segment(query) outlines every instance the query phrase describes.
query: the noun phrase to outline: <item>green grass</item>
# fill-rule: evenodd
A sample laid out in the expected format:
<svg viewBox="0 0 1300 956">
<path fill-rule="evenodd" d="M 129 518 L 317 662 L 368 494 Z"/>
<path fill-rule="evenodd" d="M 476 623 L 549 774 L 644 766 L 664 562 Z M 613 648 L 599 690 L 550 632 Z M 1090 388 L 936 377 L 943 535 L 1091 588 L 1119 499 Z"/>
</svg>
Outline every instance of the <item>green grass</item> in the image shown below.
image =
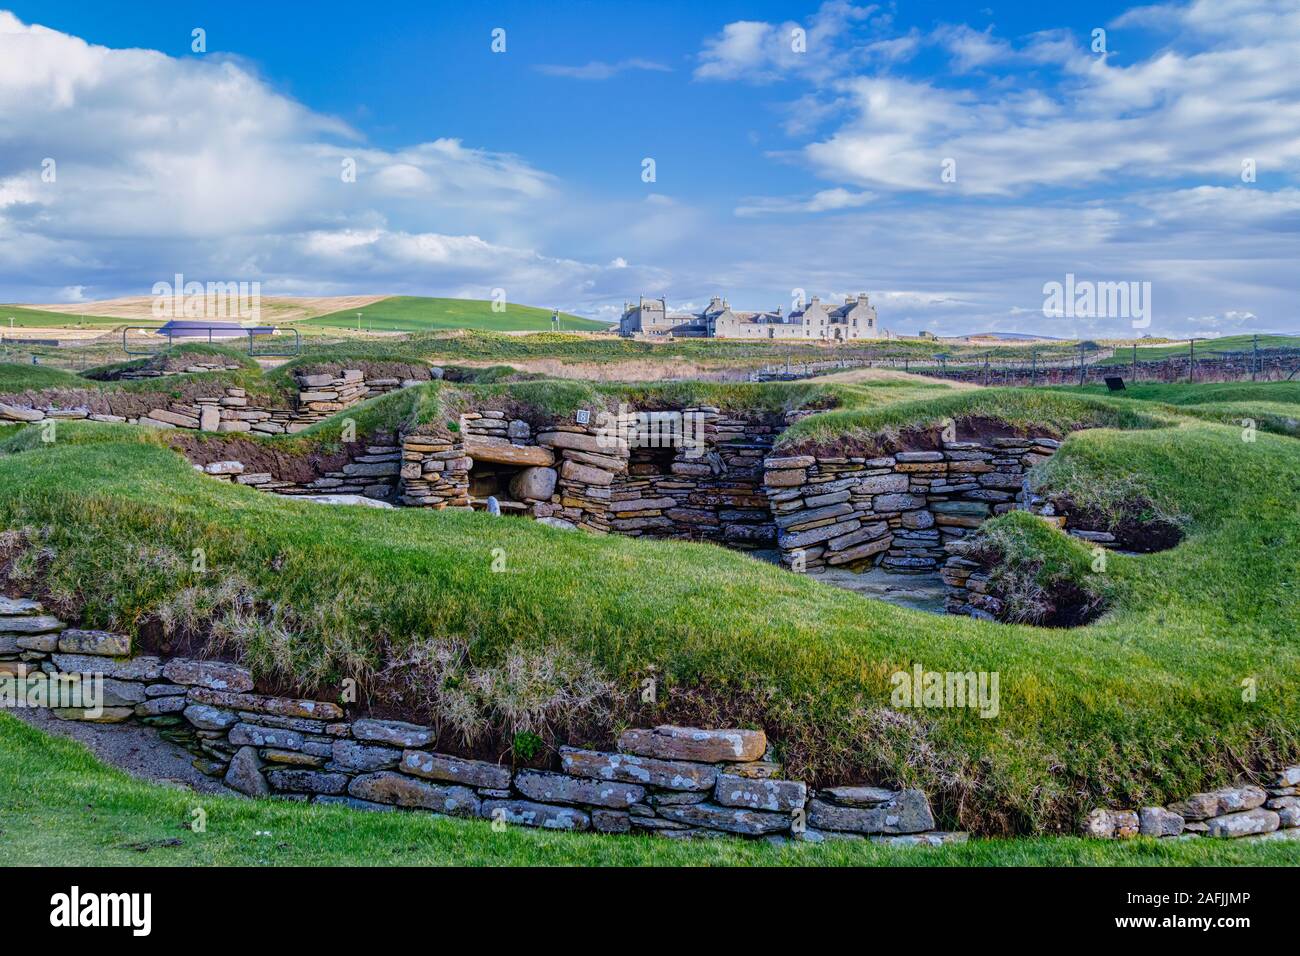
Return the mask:
<svg viewBox="0 0 1300 956">
<path fill-rule="evenodd" d="M 1123 399 L 1152 409 L 1240 427 L 1252 421 L 1256 429 L 1300 438 L 1300 381 L 1278 381 L 1274 382 L 1182 383 L 1135 385 L 1122 392 Z M 1107 394 L 1105 390 L 1095 386 L 1073 387 L 1056 390 L 1067 393 L 1100 396 Z"/>
<path fill-rule="evenodd" d="M 0 394 L 18 393 L 29 390 L 40 390 L 50 388 L 74 388 L 85 387 L 90 383 L 73 373 L 43 365 L 0 363 Z"/>
<path fill-rule="evenodd" d="M 1087 628 L 1047 630 L 925 615 L 824 586 L 719 547 L 582 535 L 480 514 L 328 509 L 205 480 L 159 442 L 124 426 L 60 424 L 59 442 L 43 446 L 28 429 L 2 444 L 0 526 L 50 528 L 39 581 L 57 604 L 80 607 L 88 624 L 132 628 L 185 589 L 238 580 L 288 614 L 289 638 L 260 635 L 244 646 L 262 677 L 294 679 L 325 693 L 348 673 L 370 687 L 376 671 L 428 635 L 459 635 L 480 665 L 555 647 L 590 663 L 618 687 L 609 722 L 582 732 L 604 742 L 621 721 L 681 720 L 764 725 L 794 772 L 828 782 L 863 780 L 920 785 L 935 796 L 945 822 L 994 832 L 1067 829 L 1088 806 L 1162 803 L 1300 755 L 1300 703 L 1293 691 L 1300 678 L 1300 566 L 1295 494 L 1300 485 L 1300 450 L 1293 439 L 1264 434 L 1244 445 L 1236 430 L 1193 419 L 1133 412 L 1135 403 L 1020 390 L 991 390 L 915 404 L 889 419 L 999 408 L 1064 423 L 1080 415 L 1116 427 L 1074 434 L 1052 462 L 1103 483 L 1140 475 L 1155 498 L 1188 517 L 1188 537 L 1171 552 L 1108 561 L 1113 610 Z M 962 711 L 895 712 L 889 708 L 889 675 L 917 661 L 929 670 L 998 671 L 1003 713 L 993 721 Z M 660 707 L 640 707 L 635 688 L 652 671 L 660 681 Z M 195 546 L 207 553 L 208 576 L 188 570 Z M 494 547 L 506 554 L 507 572 L 491 572 Z M 1242 680 L 1257 684 L 1258 699 L 1242 701 Z"/>
<path fill-rule="evenodd" d="M 359 311 L 362 330 L 415 332 L 439 329 L 471 329 L 497 331 L 550 331 L 552 310 L 506 302 L 504 311 L 494 311 L 490 300 L 398 296 L 387 298 L 363 308 L 333 313 L 298 322 L 296 326 L 349 329 L 357 329 Z M 578 317 L 567 313 L 559 313 L 560 329 L 595 331 L 609 330 L 608 324 Z"/>
<path fill-rule="evenodd" d="M 1159 424 L 1159 416 L 1146 413 L 1141 407 L 1085 395 L 1074 395 L 1065 390 L 1002 388 L 953 390 L 940 387 L 900 394 L 901 402 L 880 401 L 880 392 L 869 389 L 861 402 L 847 401 L 844 407 L 807 417 L 787 429 L 779 441 L 782 446 L 851 444 L 857 442 L 870 446 L 883 434 L 896 434 L 903 430 L 941 427 L 948 420 L 992 419 L 1035 434 L 1057 434 L 1086 425 L 1119 428 L 1143 428 Z"/>
<path fill-rule="evenodd" d="M 1245 334 L 1196 341 L 1194 352 L 1197 357 L 1210 357 L 1213 353 L 1230 352 L 1250 352 L 1254 346 L 1254 335 Z M 1189 345 L 1184 342 L 1179 344 L 1140 347 L 1136 349 L 1138 361 L 1157 361 L 1172 358 L 1186 358 L 1190 351 Z M 1258 338 L 1259 349 L 1300 348 L 1300 336 L 1290 335 L 1260 334 Z M 1132 346 L 1118 345 L 1115 355 L 1098 363 L 1105 365 L 1131 365 L 1134 351 Z"/>
<path fill-rule="evenodd" d="M 939 848 L 898 848 L 865 843 L 772 846 L 761 842 L 724 840 L 683 843 L 654 838 L 551 833 L 515 828 L 496 833 L 487 821 L 463 821 L 415 813 L 365 813 L 340 808 L 202 795 L 138 781 L 100 762 L 79 744 L 44 734 L 0 712 L 0 854 L 9 866 L 43 865 L 412 866 L 1026 866 L 1294 865 L 1300 848 L 1296 843 L 1231 841 L 1088 841 L 1077 838 L 990 840 Z M 197 807 L 207 815 L 204 833 L 189 829 Z"/>
</svg>

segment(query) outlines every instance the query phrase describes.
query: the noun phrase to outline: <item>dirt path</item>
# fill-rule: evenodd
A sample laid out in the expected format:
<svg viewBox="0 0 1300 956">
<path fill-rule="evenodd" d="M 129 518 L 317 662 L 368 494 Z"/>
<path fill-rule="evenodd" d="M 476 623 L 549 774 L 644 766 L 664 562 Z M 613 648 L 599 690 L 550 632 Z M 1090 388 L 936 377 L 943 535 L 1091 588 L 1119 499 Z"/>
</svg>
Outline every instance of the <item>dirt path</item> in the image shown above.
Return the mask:
<svg viewBox="0 0 1300 956">
<path fill-rule="evenodd" d="M 181 747 L 161 738 L 154 728 L 132 723 L 111 725 L 61 720 L 45 709 L 13 709 L 6 712 L 47 733 L 79 741 L 84 744 L 101 760 L 138 778 L 203 793 L 234 794 L 218 780 L 207 776 L 192 766 L 193 755 Z"/>
</svg>

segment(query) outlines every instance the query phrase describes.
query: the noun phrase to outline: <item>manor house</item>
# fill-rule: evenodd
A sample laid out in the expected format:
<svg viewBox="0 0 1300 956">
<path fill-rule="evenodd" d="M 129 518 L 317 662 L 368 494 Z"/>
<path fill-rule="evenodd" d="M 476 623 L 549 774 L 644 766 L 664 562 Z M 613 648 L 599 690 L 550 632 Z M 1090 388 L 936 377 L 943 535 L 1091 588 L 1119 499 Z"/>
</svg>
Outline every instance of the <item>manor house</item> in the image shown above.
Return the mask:
<svg viewBox="0 0 1300 956">
<path fill-rule="evenodd" d="M 771 312 L 742 312 L 733 310 L 725 298 L 713 297 L 701 313 L 668 313 L 665 298 L 647 299 L 643 295 L 637 304 L 626 303 L 618 331 L 624 337 L 653 338 L 673 336 L 718 338 L 843 341 L 886 337 L 877 323 L 877 314 L 864 292 L 855 297 L 846 297 L 843 306 L 833 307 L 815 296 L 801 309 L 783 315 L 780 307 Z"/>
</svg>

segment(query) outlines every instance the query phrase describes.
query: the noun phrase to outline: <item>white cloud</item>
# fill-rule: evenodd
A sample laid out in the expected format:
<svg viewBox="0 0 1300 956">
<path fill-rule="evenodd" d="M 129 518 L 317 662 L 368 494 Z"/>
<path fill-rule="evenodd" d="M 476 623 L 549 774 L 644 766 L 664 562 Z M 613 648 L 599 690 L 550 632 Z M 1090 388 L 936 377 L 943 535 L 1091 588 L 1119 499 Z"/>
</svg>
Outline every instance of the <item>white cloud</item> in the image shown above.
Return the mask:
<svg viewBox="0 0 1300 956">
<path fill-rule="evenodd" d="M 672 72 L 671 67 L 658 62 L 639 58 L 630 58 L 616 62 L 592 61 L 580 66 L 546 64 L 535 67 L 540 73 L 553 76 L 584 80 L 605 80 L 624 72 L 633 71 Z"/>
<path fill-rule="evenodd" d="M 262 280 L 265 292 L 394 291 L 437 292 L 505 286 L 523 302 L 529 294 L 575 306 L 588 302 L 588 290 L 606 288 L 608 268 L 540 254 L 527 244 L 560 199 L 555 178 L 511 154 L 473 148 L 454 138 L 443 138 L 393 149 L 372 148 L 348 125 L 276 92 L 239 61 L 213 57 L 179 60 L 153 51 L 104 47 L 0 13 L 0 283 L 9 298 L 44 301 L 90 297 L 145 291 L 159 277 L 181 271 L 201 278 Z M 53 182 L 42 179 L 44 156 L 55 160 Z M 345 181 L 345 166 L 355 167 L 355 182 Z"/>
<path fill-rule="evenodd" d="M 767 214 L 796 213 L 815 213 L 855 208 L 870 204 L 877 196 L 872 192 L 854 192 L 841 188 L 834 188 L 820 191 L 807 198 L 782 198 L 758 197 L 744 201 L 734 210 L 737 216 L 755 216 Z"/>
</svg>

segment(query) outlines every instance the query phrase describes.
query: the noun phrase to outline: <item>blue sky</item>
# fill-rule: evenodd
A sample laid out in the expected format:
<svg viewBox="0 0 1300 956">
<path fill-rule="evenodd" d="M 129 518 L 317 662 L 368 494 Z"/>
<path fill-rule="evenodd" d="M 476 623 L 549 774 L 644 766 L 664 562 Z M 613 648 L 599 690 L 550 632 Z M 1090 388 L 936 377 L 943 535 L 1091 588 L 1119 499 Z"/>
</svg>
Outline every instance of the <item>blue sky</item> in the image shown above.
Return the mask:
<svg viewBox="0 0 1300 956">
<path fill-rule="evenodd" d="M 513 300 L 613 319 L 625 298 L 661 294 L 684 309 L 723 293 L 739 308 L 769 308 L 789 302 L 795 289 L 825 297 L 870 292 L 885 326 L 901 331 L 1029 330 L 1051 334 L 1128 335 L 1127 317 L 1045 317 L 1042 286 L 1050 281 L 1151 282 L 1154 334 L 1220 334 L 1246 330 L 1300 330 L 1296 315 L 1300 150 L 1300 5 L 1272 0 L 1205 0 L 1148 7 L 1127 4 L 851 3 L 254 4 L 242 3 L 8 3 L 0 31 L 0 300 L 52 303 L 141 293 L 178 271 L 202 280 L 261 280 L 265 294 L 415 293 L 486 297 L 498 286 Z M 193 29 L 206 30 L 207 52 L 191 52 Z M 491 52 L 493 29 L 505 29 L 506 52 Z M 357 182 L 342 182 L 340 164 L 355 161 Z M 42 180 L 43 160 L 57 161 L 57 179 Z M 1091 50 L 1095 29 L 1105 29 L 1105 52 Z M 655 182 L 642 181 L 644 159 L 655 160 Z M 806 31 L 805 50 L 791 49 L 794 29 Z M 1244 160 L 1256 166 L 1255 182 L 1241 181 Z M 945 159 L 954 161 L 955 182 L 940 178 Z"/>
</svg>

